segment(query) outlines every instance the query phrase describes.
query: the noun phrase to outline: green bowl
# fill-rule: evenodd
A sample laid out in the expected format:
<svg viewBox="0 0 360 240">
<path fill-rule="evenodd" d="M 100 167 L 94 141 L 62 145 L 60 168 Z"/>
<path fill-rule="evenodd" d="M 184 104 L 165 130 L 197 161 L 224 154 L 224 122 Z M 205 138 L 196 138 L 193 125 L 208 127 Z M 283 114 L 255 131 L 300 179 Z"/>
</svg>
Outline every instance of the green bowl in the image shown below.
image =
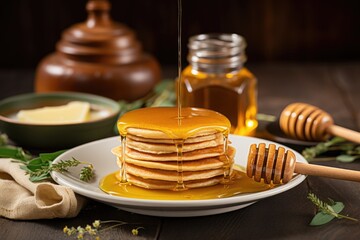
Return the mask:
<svg viewBox="0 0 360 240">
<path fill-rule="evenodd" d="M 14 96 L 0 101 L 0 132 L 4 133 L 17 145 L 26 149 L 43 150 L 57 150 L 69 148 L 91 141 L 116 135 L 114 128 L 119 114 L 120 108 L 117 102 L 107 98 L 95 95 L 75 92 L 56 92 L 52 93 L 33 93 Z M 51 125 L 43 124 L 32 124 L 20 122 L 16 119 L 16 115 L 19 110 L 39 108 L 45 106 L 50 106 L 63 105 L 71 101 L 83 101 L 91 103 L 91 116 L 97 116 L 83 123 Z"/>
</svg>

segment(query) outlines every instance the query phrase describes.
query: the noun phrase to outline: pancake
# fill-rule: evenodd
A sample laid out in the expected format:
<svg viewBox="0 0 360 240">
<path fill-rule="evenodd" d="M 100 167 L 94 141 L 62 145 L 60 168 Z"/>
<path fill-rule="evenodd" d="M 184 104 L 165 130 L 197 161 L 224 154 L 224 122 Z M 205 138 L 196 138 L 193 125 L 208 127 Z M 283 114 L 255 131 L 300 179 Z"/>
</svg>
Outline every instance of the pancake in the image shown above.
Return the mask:
<svg viewBox="0 0 360 240">
<path fill-rule="evenodd" d="M 161 143 L 174 144 L 174 140 L 173 139 L 165 138 L 160 139 L 152 138 L 146 138 L 130 134 L 127 134 L 127 140 L 131 139 L 132 140 L 139 142 Z M 221 133 L 209 133 L 211 134 L 197 136 L 193 137 L 188 137 L 190 138 L 185 139 L 184 143 L 186 144 L 189 143 L 201 142 L 206 141 L 213 140 L 221 138 L 223 139 L 223 137 Z"/>
<path fill-rule="evenodd" d="M 149 179 L 169 181 L 175 181 L 175 182 L 179 181 L 179 173 L 176 171 L 161 170 L 157 169 L 153 169 L 150 171 L 146 168 L 130 164 L 126 164 L 126 172 L 131 174 L 145 179 Z M 222 177 L 224 173 L 224 172 L 223 168 L 217 168 L 219 169 L 215 169 L 196 171 L 186 171 L 182 172 L 182 180 L 185 181 L 204 179 L 206 179 L 221 175 Z"/>
<path fill-rule="evenodd" d="M 134 136 L 142 137 L 148 139 L 171 139 L 167 134 L 161 131 L 148 129 L 136 128 L 131 127 L 127 128 L 127 134 L 136 135 Z M 202 130 L 204 131 L 200 131 L 189 137 L 195 138 L 200 136 L 204 136 L 219 133 L 215 130 Z"/>
<path fill-rule="evenodd" d="M 172 153 L 177 152 L 177 149 L 173 141 L 171 144 L 160 143 L 140 142 L 136 140 L 130 139 L 132 138 L 127 138 L 126 143 L 129 148 L 139 151 L 149 153 L 161 154 L 168 153 Z M 188 152 L 199 149 L 201 149 L 223 145 L 223 137 L 219 137 L 212 140 L 202 141 L 201 142 L 185 143 L 183 144 L 182 151 L 183 153 Z"/>
<path fill-rule="evenodd" d="M 136 186 L 148 189 L 160 189 L 164 190 L 175 189 L 177 185 L 177 182 L 167 181 L 148 179 L 144 179 L 140 177 L 134 176 L 128 173 L 127 178 L 128 176 L 128 181 L 130 182 Z M 218 176 L 212 178 L 199 180 L 187 181 L 184 182 L 185 186 L 189 189 L 194 188 L 206 187 L 218 184 L 223 180 L 223 176 Z"/>
<path fill-rule="evenodd" d="M 126 148 L 125 151 L 126 156 L 132 158 L 141 160 L 154 161 L 177 161 L 178 157 L 176 153 L 155 154 L 138 151 L 130 148 Z M 223 154 L 224 154 L 224 148 L 221 144 L 219 146 L 207 148 L 200 149 L 188 152 L 183 153 L 182 158 L 183 161 L 197 160 L 199 159 L 219 156 Z"/>
<path fill-rule="evenodd" d="M 224 156 L 220 156 L 211 158 L 206 158 L 193 161 L 184 161 L 182 165 L 182 171 L 196 171 L 214 169 L 223 168 L 230 164 L 228 163 L 229 159 L 231 165 L 233 163 L 233 159 L 235 154 L 235 149 L 229 145 L 228 155 L 228 159 Z M 150 161 L 139 160 L 127 157 L 126 157 L 124 162 L 143 167 L 153 169 L 169 170 L 176 171 L 178 170 L 178 165 L 177 161 L 166 161 L 162 162 Z M 120 168 L 121 166 L 121 147 L 117 147 L 112 149 L 112 153 L 118 157 L 117 163 Z"/>
</svg>

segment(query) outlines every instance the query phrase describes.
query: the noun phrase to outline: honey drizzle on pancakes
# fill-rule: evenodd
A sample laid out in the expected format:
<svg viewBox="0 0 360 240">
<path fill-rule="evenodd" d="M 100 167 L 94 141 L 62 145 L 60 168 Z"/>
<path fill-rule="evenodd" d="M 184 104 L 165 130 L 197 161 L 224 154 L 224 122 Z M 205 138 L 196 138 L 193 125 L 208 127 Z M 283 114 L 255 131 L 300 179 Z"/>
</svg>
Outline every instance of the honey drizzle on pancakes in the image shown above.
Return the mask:
<svg viewBox="0 0 360 240">
<path fill-rule="evenodd" d="M 121 136 L 127 136 L 127 128 L 134 128 L 156 130 L 163 132 L 171 139 L 186 139 L 197 134 L 197 133 L 208 130 L 209 131 L 217 131 L 222 133 L 226 136 L 229 134 L 230 122 L 226 117 L 219 113 L 208 109 L 192 108 L 182 108 L 182 116 L 179 121 L 177 107 L 155 107 L 153 108 L 145 108 L 134 110 L 123 115 L 118 121 L 117 125 Z"/>
<path fill-rule="evenodd" d="M 121 163 L 120 170 L 120 182 L 123 183 L 127 183 L 126 170 L 126 164 L 124 159 L 125 155 L 126 143 L 126 135 L 121 135 L 121 141 L 122 151 L 122 155 L 120 163 Z"/>
<path fill-rule="evenodd" d="M 225 179 L 229 176 L 231 167 L 230 160 L 227 156 L 228 140 L 228 136 L 231 124 L 226 117 L 214 111 L 205 109 L 193 108 L 182 108 L 182 117 L 178 116 L 177 108 L 173 107 L 159 107 L 157 108 L 145 108 L 131 111 L 123 115 L 119 120 L 117 124 L 121 136 L 122 142 L 121 167 L 120 177 L 122 183 L 127 182 L 126 173 L 126 163 L 125 159 L 126 155 L 126 138 L 129 128 L 153 130 L 162 132 L 167 135 L 168 138 L 172 139 L 176 148 L 177 160 L 177 166 L 178 178 L 177 185 L 174 190 L 183 190 L 187 189 L 186 185 L 183 180 L 183 172 L 182 168 L 183 162 L 183 149 L 185 142 L 185 140 L 196 135 L 201 132 L 220 132 L 224 138 L 223 143 L 223 155 L 225 156 L 224 175 Z"/>
<path fill-rule="evenodd" d="M 185 190 L 187 189 L 184 183 L 183 176 L 183 150 L 184 140 L 182 139 L 178 140 L 174 140 L 175 145 L 176 149 L 177 157 L 177 167 L 178 177 L 177 184 L 174 190 L 178 190 L 177 191 L 181 190 Z"/>
</svg>

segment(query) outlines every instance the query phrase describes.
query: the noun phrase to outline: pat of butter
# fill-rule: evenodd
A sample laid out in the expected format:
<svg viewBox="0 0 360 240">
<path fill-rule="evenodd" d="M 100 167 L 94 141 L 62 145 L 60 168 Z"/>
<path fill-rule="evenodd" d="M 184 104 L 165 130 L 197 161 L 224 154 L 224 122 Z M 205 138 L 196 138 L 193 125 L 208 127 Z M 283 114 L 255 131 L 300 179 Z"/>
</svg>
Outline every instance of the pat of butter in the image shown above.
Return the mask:
<svg viewBox="0 0 360 240">
<path fill-rule="evenodd" d="M 17 117 L 19 121 L 27 123 L 40 124 L 63 124 L 80 123 L 88 120 L 90 109 L 90 104 L 87 102 L 76 101 L 72 101 L 65 105 L 57 106 L 49 106 L 41 108 L 28 110 L 22 110 L 18 112 Z"/>
</svg>

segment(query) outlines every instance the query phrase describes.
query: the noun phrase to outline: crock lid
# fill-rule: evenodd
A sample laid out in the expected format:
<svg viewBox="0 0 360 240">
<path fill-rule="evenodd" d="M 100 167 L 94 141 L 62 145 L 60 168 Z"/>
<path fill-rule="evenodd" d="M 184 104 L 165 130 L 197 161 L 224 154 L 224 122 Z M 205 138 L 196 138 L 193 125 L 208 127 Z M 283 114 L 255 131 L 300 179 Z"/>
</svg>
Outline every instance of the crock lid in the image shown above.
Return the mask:
<svg viewBox="0 0 360 240">
<path fill-rule="evenodd" d="M 111 6 L 108 0 L 89 0 L 86 6 L 88 17 L 86 21 L 82 23 L 76 24 L 65 30 L 62 35 L 62 39 L 58 42 L 56 47 L 58 52 L 71 59 L 81 60 L 93 62 L 98 62 L 120 64 L 124 64 L 136 61 L 139 57 L 142 51 L 140 42 L 136 38 L 134 31 L 133 31 L 123 24 L 112 21 L 109 13 Z"/>
</svg>

